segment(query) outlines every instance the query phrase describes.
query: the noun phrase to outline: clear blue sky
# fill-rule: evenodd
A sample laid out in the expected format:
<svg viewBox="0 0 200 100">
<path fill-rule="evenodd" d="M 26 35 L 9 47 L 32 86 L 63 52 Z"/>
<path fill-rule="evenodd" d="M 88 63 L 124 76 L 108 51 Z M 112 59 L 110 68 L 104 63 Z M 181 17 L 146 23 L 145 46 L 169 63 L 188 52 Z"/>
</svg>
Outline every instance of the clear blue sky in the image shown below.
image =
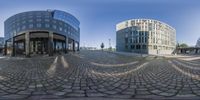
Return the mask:
<svg viewBox="0 0 200 100">
<path fill-rule="evenodd" d="M 70 13 L 77 17 L 81 23 L 80 25 L 81 33 L 81 46 L 85 45 L 86 46 L 93 46 L 100 47 L 101 42 L 104 42 L 106 47 L 108 46 L 108 39 L 110 38 L 112 42 L 111 43 L 113 48 L 115 46 L 116 38 L 115 25 L 120 22 L 128 19 L 141 18 L 146 18 L 159 20 L 168 24 L 175 28 L 177 33 L 177 41 L 186 43 L 190 45 L 195 45 L 197 40 L 200 35 L 200 0 L 1 0 L 0 3 L 0 36 L 3 36 L 4 32 L 4 27 L 3 25 L 5 20 L 9 17 L 17 13 L 26 11 L 37 10 L 56 9 L 65 11 Z"/>
</svg>

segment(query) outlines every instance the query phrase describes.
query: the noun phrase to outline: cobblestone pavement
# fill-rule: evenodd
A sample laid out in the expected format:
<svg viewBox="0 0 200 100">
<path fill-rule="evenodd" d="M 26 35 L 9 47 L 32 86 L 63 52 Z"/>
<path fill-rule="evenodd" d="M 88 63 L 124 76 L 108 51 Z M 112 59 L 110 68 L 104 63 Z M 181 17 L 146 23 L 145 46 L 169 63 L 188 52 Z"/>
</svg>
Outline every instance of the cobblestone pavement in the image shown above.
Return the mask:
<svg viewBox="0 0 200 100">
<path fill-rule="evenodd" d="M 66 100 L 95 100 L 93 99 L 100 100 L 104 99 L 107 100 L 116 100 L 132 99 L 140 100 L 147 99 L 145 100 L 153 99 L 151 100 L 169 99 L 176 100 L 174 99 L 187 100 L 200 100 L 200 64 L 199 60 L 190 61 L 186 61 L 178 59 L 170 59 L 162 57 L 135 57 L 119 55 L 117 54 L 99 51 L 83 51 L 79 53 L 73 53 L 51 57 L 44 57 L 22 58 L 4 58 L 0 59 L 0 100 Z"/>
</svg>

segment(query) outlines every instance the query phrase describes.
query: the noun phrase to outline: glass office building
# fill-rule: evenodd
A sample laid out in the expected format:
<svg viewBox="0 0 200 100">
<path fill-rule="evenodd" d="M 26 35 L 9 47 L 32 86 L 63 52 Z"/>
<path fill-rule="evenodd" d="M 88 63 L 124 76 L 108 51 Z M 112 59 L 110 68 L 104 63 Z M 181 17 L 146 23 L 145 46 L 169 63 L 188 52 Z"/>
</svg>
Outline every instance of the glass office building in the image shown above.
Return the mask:
<svg viewBox="0 0 200 100">
<path fill-rule="evenodd" d="M 17 54 L 23 54 L 27 56 L 29 56 L 33 54 L 49 54 L 50 56 L 57 52 L 77 51 L 79 50 L 80 38 L 80 27 L 79 29 L 80 22 L 72 15 L 66 12 L 58 10 L 48 10 L 44 11 L 32 11 L 19 13 L 10 17 L 4 22 L 5 40 L 5 54 L 10 54 L 14 56 Z"/>
<path fill-rule="evenodd" d="M 137 53 L 154 54 L 171 54 L 174 52 L 176 45 L 176 30 L 172 27 L 167 24 L 157 20 L 147 19 L 133 19 L 125 21 L 124 21 L 116 25 L 116 50 L 118 51 L 133 52 Z"/>
</svg>

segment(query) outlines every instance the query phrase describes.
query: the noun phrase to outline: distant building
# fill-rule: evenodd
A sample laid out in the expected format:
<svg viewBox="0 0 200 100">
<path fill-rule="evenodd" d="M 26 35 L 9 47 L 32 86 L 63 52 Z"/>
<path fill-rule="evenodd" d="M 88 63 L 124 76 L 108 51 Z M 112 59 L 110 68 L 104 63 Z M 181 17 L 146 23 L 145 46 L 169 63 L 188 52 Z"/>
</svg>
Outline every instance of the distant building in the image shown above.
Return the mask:
<svg viewBox="0 0 200 100">
<path fill-rule="evenodd" d="M 196 47 L 200 47 L 200 38 L 197 40 Z"/>
<path fill-rule="evenodd" d="M 15 54 L 26 54 L 24 55 L 29 56 L 32 54 L 49 54 L 49 56 L 51 56 L 56 52 L 65 52 L 68 50 L 74 51 L 78 51 L 79 50 L 80 34 L 80 29 L 79 27 L 80 23 L 77 18 L 72 15 L 69 13 L 63 11 L 57 10 L 45 10 L 41 11 L 31 11 L 19 13 L 14 15 L 10 17 L 4 22 L 5 30 L 4 29 L 5 37 L 5 44 L 6 51 L 5 49 L 5 54 L 11 54 L 15 57 Z"/>
<path fill-rule="evenodd" d="M 80 47 L 80 50 L 97 50 L 97 48 L 95 47 Z"/>
<path fill-rule="evenodd" d="M 133 52 L 137 53 L 154 54 L 171 54 L 174 52 L 176 45 L 176 30 L 172 27 L 165 23 L 161 22 L 157 20 L 147 19 L 130 19 L 132 20 L 123 21 L 116 25 L 116 50 L 118 51 Z"/>
</svg>

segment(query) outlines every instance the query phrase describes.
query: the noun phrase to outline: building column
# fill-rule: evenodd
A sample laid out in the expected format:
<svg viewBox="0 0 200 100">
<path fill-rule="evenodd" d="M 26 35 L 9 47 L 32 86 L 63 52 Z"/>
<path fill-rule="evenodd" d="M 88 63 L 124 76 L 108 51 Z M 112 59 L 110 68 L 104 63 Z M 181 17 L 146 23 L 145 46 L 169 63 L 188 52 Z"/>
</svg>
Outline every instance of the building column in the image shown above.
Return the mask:
<svg viewBox="0 0 200 100">
<path fill-rule="evenodd" d="M 48 52 L 49 56 L 53 56 L 53 46 L 54 48 L 53 43 L 53 32 L 49 32 L 49 36 L 48 39 L 49 37 L 48 42 Z"/>
<path fill-rule="evenodd" d="M 4 51 L 4 55 L 7 55 L 7 41 L 5 41 Z"/>
<path fill-rule="evenodd" d="M 26 57 L 30 57 L 30 33 L 28 32 L 26 33 L 25 34 L 25 51 Z"/>
<path fill-rule="evenodd" d="M 44 52 L 44 43 L 43 38 L 40 39 L 41 43 L 41 54 L 45 53 Z"/>
<path fill-rule="evenodd" d="M 62 52 L 64 52 L 64 42 L 62 40 L 61 44 L 62 42 Z"/>
<path fill-rule="evenodd" d="M 35 53 L 36 50 L 34 49 L 36 48 L 35 39 L 33 41 L 33 52 Z"/>
<path fill-rule="evenodd" d="M 72 43 L 73 47 L 73 52 L 75 52 L 75 41 L 73 39 Z"/>
<path fill-rule="evenodd" d="M 78 51 L 80 51 L 80 44 L 81 43 L 77 42 L 78 45 L 77 50 Z"/>
<path fill-rule="evenodd" d="M 54 40 L 53 43 L 53 50 L 55 54 L 56 52 L 56 40 Z"/>
<path fill-rule="evenodd" d="M 65 53 L 69 52 L 68 51 L 68 47 L 69 49 L 68 44 L 68 37 L 66 37 L 65 40 Z"/>
<path fill-rule="evenodd" d="M 19 46 L 17 41 L 16 44 L 15 48 L 16 46 L 15 51 L 16 54 L 14 55 L 17 55 L 18 51 L 19 48 L 17 47 Z"/>
<path fill-rule="evenodd" d="M 15 40 L 13 36 L 12 38 L 11 42 L 12 40 L 12 45 L 11 50 L 12 48 L 11 52 L 11 56 L 15 56 Z"/>
</svg>

